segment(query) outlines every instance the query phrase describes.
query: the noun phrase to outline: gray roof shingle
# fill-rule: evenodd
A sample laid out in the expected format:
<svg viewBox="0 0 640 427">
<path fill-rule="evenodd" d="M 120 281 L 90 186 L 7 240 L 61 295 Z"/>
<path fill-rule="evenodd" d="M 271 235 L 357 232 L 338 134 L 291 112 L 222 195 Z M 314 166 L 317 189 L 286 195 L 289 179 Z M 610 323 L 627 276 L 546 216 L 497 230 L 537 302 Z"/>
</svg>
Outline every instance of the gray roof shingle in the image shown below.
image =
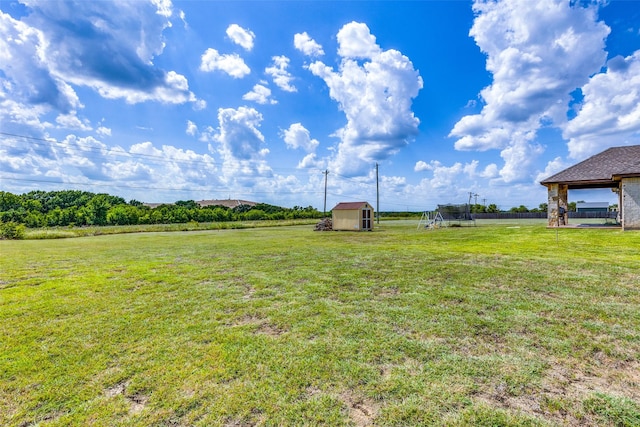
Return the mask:
<svg viewBox="0 0 640 427">
<path fill-rule="evenodd" d="M 635 145 L 631 146 L 612 147 L 556 174 L 541 181 L 542 186 L 555 183 L 563 183 L 571 185 L 608 186 L 612 185 L 616 178 L 627 177 L 640 176 L 640 145 Z"/>
</svg>

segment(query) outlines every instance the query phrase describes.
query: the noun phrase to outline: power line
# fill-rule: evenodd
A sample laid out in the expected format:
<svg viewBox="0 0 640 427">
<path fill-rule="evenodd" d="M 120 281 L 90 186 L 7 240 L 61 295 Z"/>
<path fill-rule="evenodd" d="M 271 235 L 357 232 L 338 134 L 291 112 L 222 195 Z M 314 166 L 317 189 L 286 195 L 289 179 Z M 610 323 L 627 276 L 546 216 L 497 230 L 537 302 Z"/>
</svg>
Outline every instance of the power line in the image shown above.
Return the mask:
<svg viewBox="0 0 640 427">
<path fill-rule="evenodd" d="M 193 191 L 192 188 L 161 187 L 155 186 L 143 186 L 123 185 L 116 182 L 112 183 L 100 182 L 94 181 L 89 183 L 85 182 L 62 181 L 56 181 L 36 179 L 17 178 L 11 177 L 0 176 L 0 179 L 21 182 L 29 182 L 66 185 L 74 185 L 92 187 L 104 187 L 128 189 L 153 190 L 162 190 L 183 192 L 186 191 Z M 247 194 L 278 194 L 278 192 L 272 191 L 253 191 L 242 190 L 238 193 Z M 232 191 L 232 189 L 227 187 L 223 188 L 213 188 L 205 186 L 207 191 L 224 192 Z M 300 191 L 296 190 L 295 192 L 290 192 L 290 194 L 318 194 L 318 191 Z"/>
<path fill-rule="evenodd" d="M 85 145 L 79 142 L 61 141 L 51 138 L 42 138 L 5 132 L 0 132 L 5 138 L 0 138 L 0 145 L 13 146 L 9 143 L 19 142 L 8 138 L 18 138 L 32 141 L 32 144 L 45 148 L 49 147 L 54 148 L 59 147 L 67 151 L 63 154 L 71 155 L 71 152 L 84 154 L 85 158 L 92 158 L 90 154 L 102 157 L 94 160 L 106 160 L 110 157 L 122 157 L 132 159 L 146 159 L 159 163 L 172 164 L 176 163 L 196 167 L 201 164 L 211 167 L 217 167 L 223 170 L 228 169 L 225 164 L 213 160 L 207 161 L 196 159 L 178 159 L 165 156 L 143 153 L 130 153 L 123 148 L 118 150 L 113 147 L 98 147 L 90 145 Z M 233 189 L 228 187 L 220 188 L 214 188 L 204 185 L 196 187 L 192 183 L 190 188 L 180 188 L 158 185 L 123 185 L 116 180 L 112 182 L 98 181 L 85 182 L 67 181 L 56 181 L 34 178 L 20 178 L 15 176 L 0 176 L 0 179 L 16 182 L 25 182 L 62 185 L 70 185 L 88 187 L 110 187 L 116 189 L 143 190 L 159 190 L 181 192 L 227 192 L 231 191 L 237 194 L 279 194 L 283 195 L 294 194 L 319 194 L 321 191 L 296 191 L 284 192 L 280 190 L 276 192 L 253 191 L 244 189 Z M 326 194 L 338 197 L 355 200 L 362 199 L 337 194 L 327 193 L 327 180 L 328 170 L 322 170 L 315 168 L 306 169 L 292 168 L 270 168 L 273 172 L 294 170 L 304 174 L 319 173 L 325 174 L 325 212 L 326 210 Z M 331 173 L 342 182 L 351 182 L 357 185 L 356 191 L 360 192 L 372 187 L 374 183 L 366 177 L 345 176 L 338 173 Z M 378 192 L 378 181 L 376 176 L 376 191 Z M 194 153 L 199 156 L 208 155 L 207 153 L 203 154 Z M 405 204 L 395 204 L 399 206 L 408 206 Z M 342 183 L 334 183 L 334 187 Z M 390 206 L 395 203 L 385 203 Z"/>
<path fill-rule="evenodd" d="M 45 147 L 55 147 L 56 145 L 84 154 L 88 152 L 101 155 L 103 157 L 110 157 L 108 156 L 131 158 L 141 158 L 159 161 L 167 164 L 176 163 L 187 165 L 201 165 L 212 166 L 224 169 L 228 167 L 227 164 L 216 161 L 206 161 L 194 159 L 178 159 L 167 156 L 163 156 L 143 153 L 133 153 L 129 151 L 124 151 L 116 150 L 112 147 L 102 148 L 89 145 L 76 144 L 66 141 L 61 141 L 53 138 L 49 139 L 11 133 L 4 132 L 0 132 L 0 135 L 9 137 L 25 139 L 35 141 L 38 146 Z M 293 171 L 311 173 L 311 172 L 324 173 L 324 171 L 318 168 L 309 168 L 305 169 L 293 168 L 276 167 L 270 169 L 276 172 L 280 172 Z M 343 180 L 354 181 L 362 185 L 372 185 L 362 181 L 359 177 L 349 177 L 332 172 L 333 174 Z M 210 155 L 207 153 L 201 154 L 194 152 L 193 153 L 199 156 Z M 5 142 L 0 138 L 0 143 Z"/>
</svg>

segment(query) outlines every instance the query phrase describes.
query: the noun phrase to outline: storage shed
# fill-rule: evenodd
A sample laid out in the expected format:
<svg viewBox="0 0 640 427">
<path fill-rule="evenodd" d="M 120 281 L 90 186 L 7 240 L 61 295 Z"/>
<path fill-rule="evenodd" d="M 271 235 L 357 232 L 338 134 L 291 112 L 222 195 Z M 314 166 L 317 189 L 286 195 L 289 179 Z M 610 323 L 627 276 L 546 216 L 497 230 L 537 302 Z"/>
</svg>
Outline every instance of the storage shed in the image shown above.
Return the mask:
<svg viewBox="0 0 640 427">
<path fill-rule="evenodd" d="M 373 226 L 374 210 L 370 204 L 366 202 L 343 202 L 337 204 L 332 210 L 332 218 L 333 230 L 360 231 L 373 231 Z"/>
<path fill-rule="evenodd" d="M 609 188 L 618 195 L 619 214 L 622 230 L 640 229 L 640 144 L 631 146 L 612 147 L 556 174 L 540 182 L 548 188 L 548 225 L 551 227 L 566 226 L 568 221 L 567 213 L 568 199 L 568 190 L 575 189 Z"/>
</svg>

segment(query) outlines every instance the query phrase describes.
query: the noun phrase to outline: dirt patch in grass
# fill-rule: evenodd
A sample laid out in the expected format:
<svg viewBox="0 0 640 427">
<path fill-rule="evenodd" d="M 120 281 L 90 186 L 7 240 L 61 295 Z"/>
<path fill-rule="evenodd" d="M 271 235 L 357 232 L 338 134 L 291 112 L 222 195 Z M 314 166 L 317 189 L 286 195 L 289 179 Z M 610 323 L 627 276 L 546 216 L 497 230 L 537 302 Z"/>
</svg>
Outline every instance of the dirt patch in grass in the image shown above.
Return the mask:
<svg viewBox="0 0 640 427">
<path fill-rule="evenodd" d="M 356 426 L 361 427 L 370 426 L 374 424 L 374 421 L 380 409 L 378 404 L 372 400 L 363 398 L 363 397 L 356 395 L 351 391 L 347 391 L 340 394 L 340 399 L 344 402 L 347 407 L 349 418 Z"/>
<path fill-rule="evenodd" d="M 593 393 L 604 391 L 640 402 L 640 361 L 616 361 L 611 363 L 603 363 L 597 368 L 598 376 L 592 375 L 581 370 L 574 370 L 559 366 L 555 366 L 550 369 L 543 387 L 545 392 L 566 396 L 575 400 L 581 401 L 587 396 Z"/>
<path fill-rule="evenodd" d="M 66 412 L 60 411 L 50 413 L 46 414 L 41 418 L 39 418 L 35 421 L 31 422 L 25 422 L 19 425 L 19 427 L 35 427 L 41 425 L 41 423 L 45 423 L 54 422 L 65 415 L 66 415 Z"/>
<path fill-rule="evenodd" d="M 118 383 L 111 387 L 105 390 L 105 395 L 109 398 L 114 397 L 120 395 L 124 395 L 126 391 L 126 387 L 128 386 L 128 382 L 122 382 Z"/>
<path fill-rule="evenodd" d="M 240 318 L 236 320 L 233 324 L 233 326 L 255 326 L 255 333 L 268 335 L 271 336 L 279 336 L 288 331 L 287 330 L 269 322 L 268 319 L 253 315 L 248 315 Z"/>
<path fill-rule="evenodd" d="M 257 328 L 257 333 L 259 333 L 271 336 L 279 336 L 287 332 L 286 330 L 275 325 L 267 323 L 263 323 Z"/>
<path fill-rule="evenodd" d="M 232 418 L 227 420 L 223 425 L 225 427 L 252 427 L 265 425 L 266 419 L 263 413 L 258 410 L 254 409 L 248 419 L 240 419 Z"/>
<path fill-rule="evenodd" d="M 109 388 L 105 390 L 105 396 L 108 398 L 113 398 L 119 396 L 123 396 L 126 400 L 129 406 L 129 414 L 135 414 L 140 413 L 146 407 L 148 403 L 149 397 L 141 393 L 127 394 L 127 389 L 129 385 L 129 381 L 122 381 Z"/>
<path fill-rule="evenodd" d="M 510 393 L 506 384 L 500 383 L 476 394 L 474 398 L 478 401 L 516 413 L 522 413 L 557 423 L 561 425 L 575 426 L 592 425 L 596 423 L 591 414 L 585 413 L 582 408 L 585 401 L 598 393 L 605 393 L 629 399 L 636 402 L 640 400 L 640 362 L 636 361 L 622 362 L 618 361 L 604 366 L 598 366 L 598 376 L 590 374 L 588 369 L 569 368 L 559 364 L 552 367 L 548 370 L 539 387 L 533 388 L 527 392 L 516 395 Z"/>
<path fill-rule="evenodd" d="M 149 397 L 142 394 L 133 394 L 135 395 L 125 396 L 130 405 L 129 412 L 133 414 L 139 413 L 147 406 Z"/>
</svg>

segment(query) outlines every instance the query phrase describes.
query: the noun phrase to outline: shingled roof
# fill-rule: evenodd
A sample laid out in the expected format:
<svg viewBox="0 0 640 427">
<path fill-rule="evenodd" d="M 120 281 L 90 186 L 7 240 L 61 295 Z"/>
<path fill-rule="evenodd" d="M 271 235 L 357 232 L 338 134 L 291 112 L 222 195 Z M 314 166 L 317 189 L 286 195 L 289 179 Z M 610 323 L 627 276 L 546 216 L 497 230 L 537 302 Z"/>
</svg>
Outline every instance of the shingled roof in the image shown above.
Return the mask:
<svg viewBox="0 0 640 427">
<path fill-rule="evenodd" d="M 356 210 L 362 208 L 369 204 L 366 202 L 340 202 L 331 210 Z"/>
<path fill-rule="evenodd" d="M 546 185 L 560 183 L 569 185 L 569 188 L 605 188 L 618 186 L 616 182 L 625 177 L 640 177 L 640 145 L 632 146 L 612 147 L 556 174 L 540 182 L 542 185 Z"/>
</svg>

